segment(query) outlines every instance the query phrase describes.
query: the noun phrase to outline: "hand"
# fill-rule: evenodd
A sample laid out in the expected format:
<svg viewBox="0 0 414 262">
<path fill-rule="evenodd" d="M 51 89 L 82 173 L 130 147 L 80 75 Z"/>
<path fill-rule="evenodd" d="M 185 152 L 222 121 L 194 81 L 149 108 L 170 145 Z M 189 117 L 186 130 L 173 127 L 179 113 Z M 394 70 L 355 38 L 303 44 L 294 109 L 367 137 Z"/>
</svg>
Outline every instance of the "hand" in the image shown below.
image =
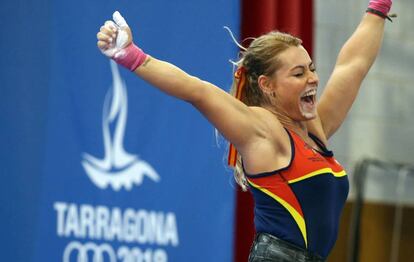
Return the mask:
<svg viewBox="0 0 414 262">
<path fill-rule="evenodd" d="M 127 23 L 118 11 L 113 12 L 113 21 L 109 20 L 105 22 L 103 26 L 101 26 L 100 31 L 97 35 L 98 40 L 97 45 L 103 54 L 110 58 L 116 58 L 122 54 L 121 50 L 131 44 L 133 39 L 132 37 L 132 33 Z"/>
<path fill-rule="evenodd" d="M 145 53 L 132 42 L 132 34 L 130 29 L 128 25 L 125 20 L 117 10 L 113 14 L 113 21 L 106 21 L 104 25 L 100 28 L 100 32 L 98 32 L 97 37 L 98 40 L 97 45 L 103 54 L 112 59 L 119 64 L 125 67 L 131 71 L 135 71 L 141 64 L 143 64 L 147 57 Z"/>
</svg>

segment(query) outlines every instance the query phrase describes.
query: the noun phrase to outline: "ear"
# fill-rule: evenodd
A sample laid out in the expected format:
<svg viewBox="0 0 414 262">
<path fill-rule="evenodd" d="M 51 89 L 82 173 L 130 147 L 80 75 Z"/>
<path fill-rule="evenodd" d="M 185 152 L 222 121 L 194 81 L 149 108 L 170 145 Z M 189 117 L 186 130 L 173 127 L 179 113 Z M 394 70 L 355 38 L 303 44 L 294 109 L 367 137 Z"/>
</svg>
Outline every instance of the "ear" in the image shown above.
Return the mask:
<svg viewBox="0 0 414 262">
<path fill-rule="evenodd" d="M 264 75 L 260 75 L 258 78 L 258 84 L 263 93 L 267 94 L 271 94 L 274 93 L 274 87 L 273 85 L 270 77 Z"/>
</svg>

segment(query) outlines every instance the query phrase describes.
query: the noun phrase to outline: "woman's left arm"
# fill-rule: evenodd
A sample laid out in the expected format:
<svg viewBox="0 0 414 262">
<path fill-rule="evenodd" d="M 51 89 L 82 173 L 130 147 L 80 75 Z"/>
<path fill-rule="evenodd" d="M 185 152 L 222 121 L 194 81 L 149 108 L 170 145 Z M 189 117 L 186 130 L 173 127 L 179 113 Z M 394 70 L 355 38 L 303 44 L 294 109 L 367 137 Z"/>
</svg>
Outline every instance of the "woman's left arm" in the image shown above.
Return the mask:
<svg viewBox="0 0 414 262">
<path fill-rule="evenodd" d="M 334 70 L 321 97 L 317 108 L 323 129 L 325 135 L 327 139 L 337 130 L 344 120 L 354 101 L 363 80 L 376 58 L 381 46 L 384 30 L 385 19 L 375 14 L 367 13 L 363 18 L 356 30 L 343 46 L 338 56 Z"/>
</svg>

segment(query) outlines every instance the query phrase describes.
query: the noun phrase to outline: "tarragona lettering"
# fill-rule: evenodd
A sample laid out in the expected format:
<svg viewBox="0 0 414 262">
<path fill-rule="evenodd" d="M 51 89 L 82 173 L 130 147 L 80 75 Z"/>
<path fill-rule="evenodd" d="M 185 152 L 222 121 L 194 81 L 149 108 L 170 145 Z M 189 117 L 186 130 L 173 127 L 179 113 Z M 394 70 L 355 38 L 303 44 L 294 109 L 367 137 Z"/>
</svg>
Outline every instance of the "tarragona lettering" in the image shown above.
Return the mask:
<svg viewBox="0 0 414 262">
<path fill-rule="evenodd" d="M 152 244 L 164 246 L 170 245 L 173 246 L 178 246 L 179 240 L 177 228 L 176 217 L 174 213 L 170 212 L 165 213 L 160 211 L 150 211 L 142 209 L 137 210 L 130 208 L 122 209 L 118 207 L 94 206 L 87 204 L 79 204 L 60 202 L 54 202 L 54 208 L 57 218 L 57 235 L 61 237 L 68 237 L 85 238 L 99 240 L 128 242 L 126 243 Z"/>
</svg>

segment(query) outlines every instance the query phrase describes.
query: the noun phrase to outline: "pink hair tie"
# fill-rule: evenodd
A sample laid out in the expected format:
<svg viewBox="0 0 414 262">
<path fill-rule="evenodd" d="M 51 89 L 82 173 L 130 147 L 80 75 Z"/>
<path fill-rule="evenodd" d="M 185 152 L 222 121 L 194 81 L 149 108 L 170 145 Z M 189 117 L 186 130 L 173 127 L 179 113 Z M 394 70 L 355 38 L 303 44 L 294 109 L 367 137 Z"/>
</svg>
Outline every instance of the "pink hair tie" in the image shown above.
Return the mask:
<svg viewBox="0 0 414 262">
<path fill-rule="evenodd" d="M 133 43 L 131 43 L 131 44 L 121 50 L 114 55 L 113 60 L 117 63 L 123 66 L 133 72 L 134 71 L 141 65 L 143 64 L 148 55 L 146 54 L 138 47 Z"/>
</svg>

